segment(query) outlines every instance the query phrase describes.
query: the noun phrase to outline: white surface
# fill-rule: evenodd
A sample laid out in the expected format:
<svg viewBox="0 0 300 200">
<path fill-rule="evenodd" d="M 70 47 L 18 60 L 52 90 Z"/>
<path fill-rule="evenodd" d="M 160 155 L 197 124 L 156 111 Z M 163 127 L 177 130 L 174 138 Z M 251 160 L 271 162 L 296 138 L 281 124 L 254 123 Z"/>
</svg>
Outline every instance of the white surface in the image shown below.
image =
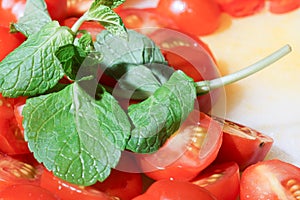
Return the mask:
<svg viewBox="0 0 300 200">
<path fill-rule="evenodd" d="M 247 66 L 281 47 L 286 44 L 292 45 L 292 52 L 279 61 L 260 72 L 239 82 L 226 87 L 227 101 L 227 118 L 251 127 L 274 138 L 274 145 L 268 158 L 279 158 L 293 163 L 300 166 L 300 33 L 300 8 L 298 10 L 287 14 L 279 15 L 275 15 L 266 11 L 260 14 L 248 17 L 237 19 L 231 19 L 225 15 L 223 17 L 223 24 L 217 32 L 211 35 L 202 38 L 210 47 L 216 58 L 222 74 L 228 74 Z"/>
</svg>

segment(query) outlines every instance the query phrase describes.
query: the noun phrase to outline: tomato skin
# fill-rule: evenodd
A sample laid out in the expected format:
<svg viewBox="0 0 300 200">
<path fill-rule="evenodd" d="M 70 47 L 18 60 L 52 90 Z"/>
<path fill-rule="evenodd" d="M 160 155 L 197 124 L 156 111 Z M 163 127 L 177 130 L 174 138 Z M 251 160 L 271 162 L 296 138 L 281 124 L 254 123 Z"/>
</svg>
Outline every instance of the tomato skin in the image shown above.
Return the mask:
<svg viewBox="0 0 300 200">
<path fill-rule="evenodd" d="M 104 192 L 107 194 L 120 198 L 122 200 L 130 200 L 135 197 L 141 194 L 143 189 L 142 177 L 140 173 L 133 173 L 125 172 L 112 169 L 111 173 L 107 179 L 103 182 L 98 182 L 92 186 L 94 188 Z"/>
<path fill-rule="evenodd" d="M 42 174 L 40 182 L 40 186 L 48 190 L 54 194 L 58 196 L 63 200 L 72 200 L 76 199 L 93 200 L 110 200 L 113 198 L 112 197 L 104 193 L 89 187 L 81 187 L 77 185 L 69 183 L 53 175 L 52 173 L 45 169 Z"/>
<path fill-rule="evenodd" d="M 240 180 L 239 168 L 237 164 L 234 162 L 229 162 L 227 163 L 223 163 L 219 164 L 211 165 L 200 173 L 198 176 L 191 181 L 192 183 L 204 188 L 213 194 L 217 199 L 228 200 L 232 200 L 237 198 L 239 194 Z M 228 190 L 224 190 L 224 188 L 228 188 Z"/>
<path fill-rule="evenodd" d="M 7 27 L 1 26 L 0 24 L 0 61 L 4 59 L 7 55 L 21 44 L 21 43 L 25 41 L 25 37 L 20 33 L 13 33 L 15 34 L 10 33 L 10 29 Z"/>
<path fill-rule="evenodd" d="M 227 120 L 218 119 L 223 125 L 223 141 L 217 157 L 215 163 L 234 161 L 240 166 L 240 170 L 244 170 L 248 166 L 264 159 L 270 150 L 274 142 L 272 138 L 257 131 L 253 129 L 237 123 Z"/>
<path fill-rule="evenodd" d="M 156 153 L 141 155 L 137 155 L 137 159 L 140 164 L 142 169 L 147 176 L 155 180 L 169 179 L 189 181 L 198 175 L 197 174 L 213 162 L 216 157 L 222 142 L 222 133 L 221 128 L 218 123 L 205 114 L 195 110 L 190 114 L 188 118 L 183 124 L 177 133 L 174 133 L 160 149 Z"/>
<path fill-rule="evenodd" d="M 273 160 L 262 161 L 250 166 L 243 172 L 241 177 L 240 192 L 240 200 L 266 200 L 272 199 L 276 200 L 283 199 L 295 199 L 299 198 L 300 178 L 300 168 L 288 163 L 284 162 L 280 160 L 275 159 Z"/>
<path fill-rule="evenodd" d="M 178 26 L 180 30 L 188 33 L 193 34 L 198 36 L 205 35 L 212 33 L 218 28 L 221 22 L 221 11 L 218 5 L 215 1 L 209 0 L 160 0 L 157 6 L 157 12 L 168 17 L 173 19 Z"/>
<path fill-rule="evenodd" d="M 13 185 L 8 187 L 1 191 L 0 190 L 0 194 L 1 200 L 21 200 L 19 199 L 26 200 L 34 200 L 32 199 L 41 200 L 58 200 L 60 199 L 47 190 L 42 188 L 38 186 L 32 185 L 23 185 L 19 184 L 17 185 Z"/>
<path fill-rule="evenodd" d="M 13 158 L 9 156 L 0 155 L 0 191 L 9 186 L 18 184 L 22 184 L 39 185 L 40 178 L 43 170 L 43 167 L 40 165 L 32 165 L 26 162 L 26 163 Z"/>
<path fill-rule="evenodd" d="M 204 200 L 216 200 L 216 198 L 206 190 L 196 185 L 189 182 L 182 181 L 168 180 L 162 180 L 154 182 L 145 192 L 146 193 L 135 198 L 132 199 L 135 200 L 158 200 L 167 199 L 178 200 L 182 199 L 195 200 L 203 199 Z"/>
<path fill-rule="evenodd" d="M 265 4 L 265 0 L 216 0 L 216 1 L 220 6 L 223 12 L 227 13 L 232 16 L 235 17 L 243 17 L 247 16 L 252 15 L 258 12 L 264 8 Z"/>
<path fill-rule="evenodd" d="M 298 0 L 269 0 L 269 11 L 272 13 L 277 14 L 281 14 L 289 12 L 294 10 L 300 7 L 300 1 Z"/>
</svg>

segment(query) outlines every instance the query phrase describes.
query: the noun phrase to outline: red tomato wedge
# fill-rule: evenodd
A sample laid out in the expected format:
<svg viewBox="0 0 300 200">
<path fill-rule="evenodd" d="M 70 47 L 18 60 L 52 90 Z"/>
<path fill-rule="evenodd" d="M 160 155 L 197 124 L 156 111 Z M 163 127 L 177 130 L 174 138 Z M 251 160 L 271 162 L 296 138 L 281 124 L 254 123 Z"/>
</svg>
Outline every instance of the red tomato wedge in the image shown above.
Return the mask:
<svg viewBox="0 0 300 200">
<path fill-rule="evenodd" d="M 94 189 L 90 187 L 83 187 L 73 184 L 67 182 L 55 176 L 50 172 L 45 169 L 43 173 L 42 173 L 40 186 L 46 189 L 54 194 L 58 196 L 63 200 L 72 200 L 76 199 L 93 200 L 109 200 L 113 199 L 112 197 L 98 190 Z"/>
<path fill-rule="evenodd" d="M 236 162 L 239 166 L 240 170 L 244 170 L 248 166 L 264 159 L 270 150 L 273 144 L 273 139 L 270 137 L 253 129 L 237 123 L 227 120 L 217 119 L 223 126 L 223 141 L 217 157 L 215 162 L 225 162 L 232 161 Z"/>
<path fill-rule="evenodd" d="M 264 8 L 265 4 L 265 0 L 216 0 L 216 1 L 220 6 L 223 12 L 225 12 L 234 17 L 243 17 L 247 16 L 252 15 L 258 12 Z"/>
<path fill-rule="evenodd" d="M 185 32 L 199 36 L 209 34 L 214 32 L 220 26 L 221 20 L 221 10 L 216 2 L 211 0 L 160 0 L 157 6 L 157 11 L 161 15 L 165 16 L 174 20 L 179 29 Z"/>
<path fill-rule="evenodd" d="M 197 176 L 197 174 L 213 162 L 216 157 L 222 142 L 222 133 L 220 125 L 208 116 L 196 110 L 194 110 L 178 131 L 171 136 L 164 145 L 156 153 L 142 155 L 138 155 L 137 159 L 146 175 L 155 180 L 165 179 L 184 180 L 190 180 Z"/>
<path fill-rule="evenodd" d="M 300 168 L 288 163 L 284 162 L 280 160 L 268 160 L 266 161 L 259 162 L 247 168 L 243 173 L 241 177 L 240 196 L 240 200 L 295 200 L 300 198 Z"/>
<path fill-rule="evenodd" d="M 140 173 L 133 173 L 125 172 L 117 170 L 112 170 L 110 175 L 109 176 L 106 180 L 102 182 L 98 182 L 91 187 L 94 188 L 112 196 L 120 198 L 122 200 L 130 200 L 135 197 L 141 194 L 143 189 L 142 177 Z"/>
<path fill-rule="evenodd" d="M 201 187 L 203 187 L 213 194 L 217 199 L 228 200 L 233 200 L 237 198 L 239 194 L 240 182 L 240 178 L 239 169 L 238 165 L 234 162 L 227 162 L 229 163 L 224 163 L 213 165 L 211 165 L 200 173 L 197 177 L 192 180 L 191 182 Z M 229 189 L 224 189 L 224 188 L 228 188 Z"/>
<path fill-rule="evenodd" d="M 213 195 L 206 190 L 196 185 L 189 182 L 179 181 L 164 180 L 160 180 L 160 181 L 155 182 L 147 189 L 146 193 L 135 198 L 132 200 L 186 200 L 218 200 Z"/>
<path fill-rule="evenodd" d="M 19 184 L 17 185 L 13 185 L 8 187 L 1 191 L 0 190 L 0 194 L 1 200 L 61 200 L 53 194 L 47 190 L 38 186 L 34 185 L 23 185 Z"/>
<path fill-rule="evenodd" d="M 298 0 L 270 0 L 269 3 L 269 10 L 271 13 L 280 14 L 286 13 L 294 10 L 300 7 L 300 1 Z"/>
<path fill-rule="evenodd" d="M 29 164 L 12 158 L 12 157 L 0 155 L 0 191 L 9 186 L 18 184 L 22 184 L 39 185 L 40 178 L 43 170 L 41 165 L 34 166 Z"/>
</svg>

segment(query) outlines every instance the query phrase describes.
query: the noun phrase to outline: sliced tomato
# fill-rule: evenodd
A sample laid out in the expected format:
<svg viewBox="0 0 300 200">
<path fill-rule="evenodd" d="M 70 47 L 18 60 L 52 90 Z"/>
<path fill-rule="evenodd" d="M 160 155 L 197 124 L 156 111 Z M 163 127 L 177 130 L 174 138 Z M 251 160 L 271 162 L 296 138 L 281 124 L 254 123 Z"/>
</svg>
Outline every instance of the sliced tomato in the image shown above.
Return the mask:
<svg viewBox="0 0 300 200">
<path fill-rule="evenodd" d="M 92 186 L 94 188 L 104 192 L 110 195 L 110 196 L 114 196 L 119 198 L 123 200 L 130 200 L 135 197 L 141 194 L 143 189 L 142 177 L 140 173 L 133 173 L 125 172 L 117 170 L 112 170 L 111 173 L 107 179 L 103 182 L 98 182 Z"/>
<path fill-rule="evenodd" d="M 235 162 L 227 162 L 229 163 L 224 163 L 213 165 L 211 165 L 203 171 L 195 178 L 191 181 L 193 183 L 201 187 L 203 187 L 213 194 L 217 199 L 228 200 L 232 200 L 237 199 L 238 195 L 239 195 L 240 181 L 239 167 L 238 166 Z M 224 188 L 229 188 L 225 191 Z"/>
<path fill-rule="evenodd" d="M 0 0 L 0 25 L 7 27 L 9 27 L 11 22 L 17 22 L 18 19 L 22 16 L 23 16 L 25 8 L 26 0 Z"/>
<path fill-rule="evenodd" d="M 17 185 L 13 185 L 8 187 L 1 191 L 0 190 L 0 194 L 1 200 L 58 200 L 60 199 L 47 190 L 38 186 L 34 185 L 24 185 L 19 184 Z"/>
<path fill-rule="evenodd" d="M 0 24 L 0 61 L 4 59 L 7 55 L 21 44 L 21 43 L 25 41 L 25 37 L 20 33 L 16 33 L 14 34 L 10 33 L 10 29 L 7 27 L 1 26 Z M 1 17 L 1 13 L 0 15 Z"/>
<path fill-rule="evenodd" d="M 288 163 L 276 159 L 272 160 L 262 161 L 250 166 L 243 172 L 241 177 L 240 200 L 282 200 L 284 199 L 289 200 L 300 199 L 300 168 Z"/>
<path fill-rule="evenodd" d="M 189 182 L 170 180 L 162 180 L 154 182 L 147 190 L 146 193 L 135 198 L 132 200 L 157 200 L 168 199 L 177 200 L 175 199 L 181 200 L 179 199 L 186 200 L 216 200 L 216 199 L 213 195 L 203 188 L 199 187 L 196 185 Z"/>
<path fill-rule="evenodd" d="M 165 179 L 184 180 L 190 180 L 197 176 L 197 174 L 213 162 L 216 157 L 222 142 L 222 133 L 220 125 L 208 116 L 195 110 L 189 116 L 178 131 L 171 136 L 164 145 L 156 153 L 141 155 L 137 155 L 137 159 L 140 163 L 142 169 L 146 175 L 155 180 Z"/>
<path fill-rule="evenodd" d="M 9 186 L 17 184 L 24 184 L 39 185 L 41 174 L 43 170 L 41 165 L 38 165 L 34 166 L 26 162 L 26 163 L 13 158 L 8 156 L 5 156 L 1 155 L 0 158 L 0 191 Z"/>
<path fill-rule="evenodd" d="M 165 16 L 174 20 L 179 29 L 185 32 L 199 36 L 209 34 L 214 32 L 220 26 L 221 20 L 221 10 L 216 2 L 211 0 L 160 0 L 157 6 L 157 11 L 160 15 Z"/>
<path fill-rule="evenodd" d="M 122 19 L 125 25 L 128 29 L 134 29 L 140 32 L 148 35 L 152 32 L 160 28 L 166 28 L 177 29 L 179 28 L 175 23 L 172 18 L 165 17 L 156 12 L 156 9 L 152 8 L 138 9 L 140 8 L 124 8 L 117 12 Z"/>
<path fill-rule="evenodd" d="M 264 134 L 246 126 L 227 120 L 217 119 L 223 126 L 223 141 L 217 157 L 215 162 L 225 162 L 232 161 L 237 162 L 241 170 L 243 170 L 248 166 L 264 159 L 271 148 L 273 144 L 273 139 L 270 137 Z"/>
<path fill-rule="evenodd" d="M 216 1 L 220 6 L 223 12 L 225 12 L 234 17 L 243 17 L 247 16 L 252 15 L 258 12 L 264 8 L 265 4 L 265 0 L 216 0 Z"/>
<path fill-rule="evenodd" d="M 271 13 L 280 14 L 286 13 L 291 11 L 295 10 L 300 7 L 300 1 L 298 0 L 269 0 L 269 10 Z"/>
<path fill-rule="evenodd" d="M 100 191 L 90 187 L 84 187 L 69 183 L 53 175 L 54 174 L 45 169 L 43 173 L 42 173 L 40 186 L 48 190 L 59 197 L 64 200 L 72 200 L 76 199 L 93 200 L 109 200 L 113 199 L 112 197 Z"/>
<path fill-rule="evenodd" d="M 211 80 L 220 77 L 220 73 L 216 64 L 214 56 L 212 52 L 207 44 L 200 40 L 200 38 L 190 34 L 185 33 L 181 31 L 174 30 L 168 29 L 160 29 L 149 35 L 149 36 L 161 49 L 167 61 L 170 66 L 177 70 L 181 70 L 194 79 L 194 81 Z M 210 92 L 210 93 L 198 96 L 198 100 L 199 108 L 201 111 L 206 113 L 210 111 L 213 106 L 218 100 L 221 94 L 221 90 L 214 90 Z"/>
</svg>

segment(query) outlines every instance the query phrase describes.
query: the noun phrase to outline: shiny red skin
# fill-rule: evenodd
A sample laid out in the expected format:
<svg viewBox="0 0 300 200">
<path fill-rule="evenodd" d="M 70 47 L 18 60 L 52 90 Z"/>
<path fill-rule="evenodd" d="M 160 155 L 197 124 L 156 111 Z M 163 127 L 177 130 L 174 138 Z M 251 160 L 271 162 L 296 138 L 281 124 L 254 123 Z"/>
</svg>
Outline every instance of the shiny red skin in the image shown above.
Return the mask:
<svg viewBox="0 0 300 200">
<path fill-rule="evenodd" d="M 290 12 L 299 8 L 300 6 L 300 1 L 298 0 L 270 0 L 269 5 L 269 10 L 271 13 L 278 14 L 282 14 Z"/>
</svg>

